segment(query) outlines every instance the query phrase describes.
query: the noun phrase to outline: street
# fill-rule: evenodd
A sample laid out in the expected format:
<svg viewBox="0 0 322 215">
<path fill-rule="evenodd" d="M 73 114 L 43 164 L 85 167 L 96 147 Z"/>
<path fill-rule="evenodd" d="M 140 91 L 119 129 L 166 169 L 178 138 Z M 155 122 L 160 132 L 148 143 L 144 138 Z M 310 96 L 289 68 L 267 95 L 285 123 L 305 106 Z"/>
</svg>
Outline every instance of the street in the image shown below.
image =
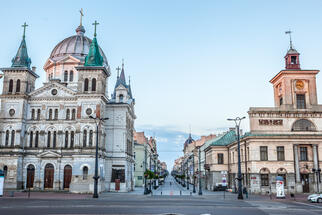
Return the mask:
<svg viewBox="0 0 322 215">
<path fill-rule="evenodd" d="M 42 199 L 34 193 L 31 193 L 31 198 L 14 198 L 7 197 L 0 199 L 0 214 L 35 214 L 33 215 L 42 214 L 114 214 L 185 214 L 189 215 L 204 214 L 221 215 L 236 214 L 240 215 L 283 214 L 301 215 L 306 214 L 310 215 L 322 213 L 322 205 L 291 201 L 274 201 L 259 197 L 242 200 L 236 200 L 236 194 L 217 192 L 205 192 L 201 197 L 196 194 L 190 195 L 191 187 L 189 191 L 177 184 L 170 175 L 164 185 L 153 191 L 153 195 L 142 196 L 143 188 L 130 193 L 102 193 L 99 199 L 93 199 L 89 196 L 85 199 L 77 198 L 73 197 L 61 199 L 58 195 L 56 199 Z M 69 194 L 63 194 L 68 197 Z M 182 194 L 180 197 L 180 189 Z M 43 194 L 39 193 L 40 197 Z"/>
</svg>

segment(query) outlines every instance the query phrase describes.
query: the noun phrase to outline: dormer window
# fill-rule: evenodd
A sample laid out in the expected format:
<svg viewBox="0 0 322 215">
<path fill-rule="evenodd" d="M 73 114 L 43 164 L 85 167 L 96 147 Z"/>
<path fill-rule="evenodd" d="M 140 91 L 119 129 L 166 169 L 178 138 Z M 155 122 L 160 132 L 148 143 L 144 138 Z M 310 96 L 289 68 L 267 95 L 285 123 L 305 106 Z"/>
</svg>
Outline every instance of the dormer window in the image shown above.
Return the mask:
<svg viewBox="0 0 322 215">
<path fill-rule="evenodd" d="M 120 94 L 119 97 L 119 102 L 123 102 L 123 98 L 124 98 L 123 94 Z"/>
</svg>

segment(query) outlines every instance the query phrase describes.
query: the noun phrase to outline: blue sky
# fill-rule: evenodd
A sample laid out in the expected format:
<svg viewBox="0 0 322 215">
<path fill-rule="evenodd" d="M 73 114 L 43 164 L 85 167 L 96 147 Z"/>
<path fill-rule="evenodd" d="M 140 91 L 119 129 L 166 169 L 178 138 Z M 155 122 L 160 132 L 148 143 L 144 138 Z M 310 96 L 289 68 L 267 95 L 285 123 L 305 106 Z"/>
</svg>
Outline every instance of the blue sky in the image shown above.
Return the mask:
<svg viewBox="0 0 322 215">
<path fill-rule="evenodd" d="M 250 106 L 273 106 L 273 95 L 272 86 L 268 81 L 284 67 L 284 58 L 289 42 L 284 32 L 289 29 L 294 30 L 293 39 L 295 48 L 300 52 L 301 67 L 307 69 L 322 69 L 322 12 L 322 1 L 277 0 L 265 1 L 231 1 L 204 0 L 200 1 L 178 0 L 148 0 L 64 1 L 60 0 L 50 1 L 1 1 L 0 14 L 1 39 L 0 44 L 0 67 L 11 66 L 10 61 L 14 56 L 20 43 L 22 32 L 21 24 L 26 21 L 29 25 L 26 38 L 29 54 L 40 76 L 36 86 L 40 87 L 46 79 L 42 68 L 51 51 L 58 42 L 75 33 L 75 29 L 79 23 L 79 9 L 83 7 L 85 15 L 83 21 L 87 36 L 92 37 L 93 33 L 92 23 L 96 20 L 100 23 L 98 27 L 98 42 L 104 51 L 113 70 L 109 85 L 110 93 L 114 86 L 116 75 L 115 68 L 121 64 L 121 59 L 125 58 L 126 75 L 131 75 L 132 89 L 136 99 L 136 130 L 146 130 L 149 135 L 155 135 L 159 140 L 160 158 L 172 166 L 172 161 L 182 153 L 182 145 L 191 124 L 192 132 L 196 138 L 200 135 L 219 132 L 231 126 L 230 122 L 226 121 L 227 117 L 246 116 Z M 317 78 L 318 97 L 320 102 L 322 97 L 321 86 L 322 78 L 319 74 Z M 248 120 L 244 120 L 242 128 L 248 131 Z"/>
</svg>

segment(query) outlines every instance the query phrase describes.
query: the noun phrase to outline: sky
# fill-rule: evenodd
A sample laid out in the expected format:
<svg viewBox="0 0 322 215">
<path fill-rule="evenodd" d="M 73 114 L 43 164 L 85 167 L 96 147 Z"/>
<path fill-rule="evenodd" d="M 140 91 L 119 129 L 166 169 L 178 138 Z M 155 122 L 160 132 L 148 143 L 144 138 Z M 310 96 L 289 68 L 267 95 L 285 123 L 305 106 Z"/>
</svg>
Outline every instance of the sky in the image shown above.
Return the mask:
<svg viewBox="0 0 322 215">
<path fill-rule="evenodd" d="M 131 77 L 131 87 L 136 101 L 135 110 L 137 117 L 135 125 L 137 131 L 145 131 L 147 135 L 157 137 L 160 160 L 167 162 L 169 170 L 172 166 L 174 159 L 182 155 L 183 144 L 189 133 L 189 125 L 195 140 L 202 135 L 223 132 L 234 125 L 225 119 L 240 116 L 247 116 L 248 107 L 266 107 L 273 106 L 273 91 L 269 80 L 284 68 L 284 57 L 289 45 L 289 39 L 285 32 L 291 28 L 294 47 L 301 53 L 300 60 L 302 69 L 322 69 L 322 1 L 278 0 L 265 1 L 251 0 L 225 0 L 220 1 L 214 0 L 128 0 L 82 1 L 65 0 L 46 1 L 34 0 L 26 1 L 18 0 L 14 1 L 0 0 L 1 5 L 0 10 L 0 67 L 7 67 L 11 65 L 11 60 L 15 55 L 21 40 L 23 23 L 27 22 L 26 40 L 29 55 L 40 76 L 35 85 L 39 88 L 45 81 L 45 74 L 42 68 L 50 53 L 57 43 L 75 33 L 75 29 L 79 25 L 80 7 L 84 10 L 83 24 L 86 30 L 85 35 L 92 38 L 94 29 L 92 23 L 96 20 L 100 23 L 97 28 L 98 42 L 107 57 L 112 73 L 109 82 L 109 90 L 111 94 L 116 78 L 115 68 L 121 65 L 122 58 L 124 58 L 126 75 Z M 318 100 L 322 100 L 322 78 L 318 75 L 317 80 Z M 241 126 L 245 132 L 249 129 L 248 117 Z"/>
</svg>

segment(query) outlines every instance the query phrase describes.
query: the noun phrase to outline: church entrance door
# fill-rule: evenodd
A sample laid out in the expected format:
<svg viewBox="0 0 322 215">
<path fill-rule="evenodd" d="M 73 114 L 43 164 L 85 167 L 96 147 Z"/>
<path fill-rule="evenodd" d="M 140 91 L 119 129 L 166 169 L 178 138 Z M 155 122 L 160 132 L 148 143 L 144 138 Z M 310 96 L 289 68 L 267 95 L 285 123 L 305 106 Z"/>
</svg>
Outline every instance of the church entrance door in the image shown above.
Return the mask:
<svg viewBox="0 0 322 215">
<path fill-rule="evenodd" d="M 44 181 L 44 188 L 47 189 L 51 189 L 53 188 L 54 176 L 54 167 L 53 165 L 49 163 L 50 164 L 46 164 L 45 168 Z"/>
<path fill-rule="evenodd" d="M 66 165 L 64 168 L 64 189 L 69 189 L 70 187 L 71 180 L 72 176 L 72 167 L 70 165 Z"/>
<path fill-rule="evenodd" d="M 302 187 L 304 188 L 302 188 L 304 193 L 309 193 L 309 174 L 301 174 L 301 179 Z"/>
<path fill-rule="evenodd" d="M 27 188 L 33 188 L 34 181 L 35 169 L 33 165 L 31 164 L 29 164 L 27 168 L 27 184 L 26 182 Z"/>
</svg>

